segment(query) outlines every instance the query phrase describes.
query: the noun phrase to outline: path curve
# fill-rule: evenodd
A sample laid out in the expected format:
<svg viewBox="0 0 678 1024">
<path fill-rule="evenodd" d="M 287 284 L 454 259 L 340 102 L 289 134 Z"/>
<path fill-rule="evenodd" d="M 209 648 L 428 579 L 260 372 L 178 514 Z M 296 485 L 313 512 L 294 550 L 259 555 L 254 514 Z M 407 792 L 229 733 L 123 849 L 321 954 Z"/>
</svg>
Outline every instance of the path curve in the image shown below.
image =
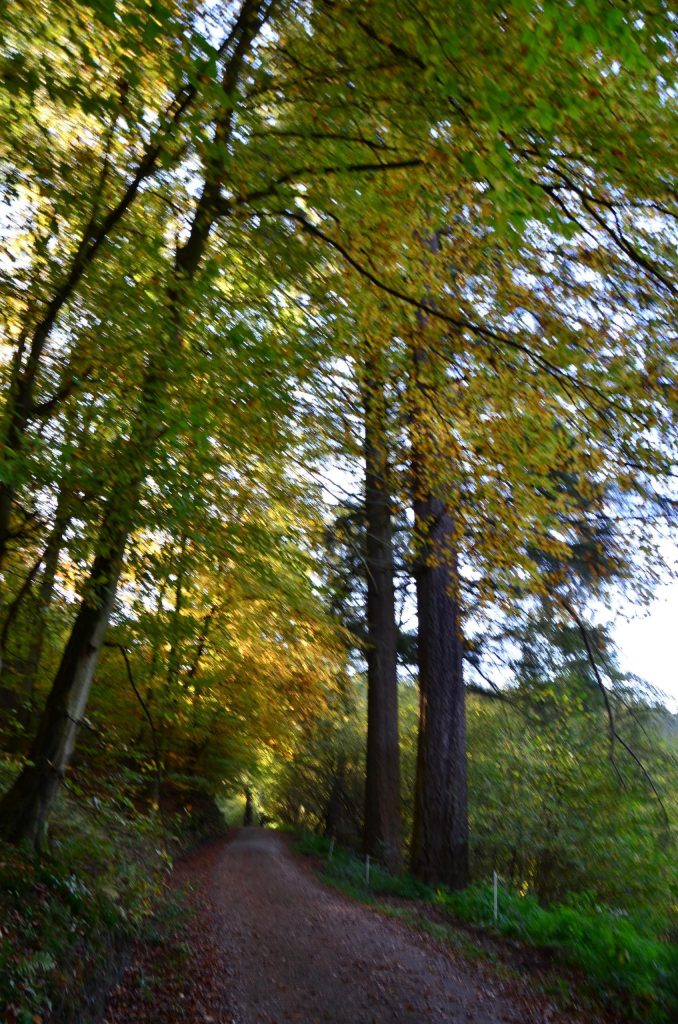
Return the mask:
<svg viewBox="0 0 678 1024">
<path fill-rule="evenodd" d="M 289 851 L 284 839 L 271 830 L 243 829 L 215 861 L 213 898 L 217 908 L 215 923 L 223 947 L 230 951 L 233 1024 L 444 1024 L 526 1024 L 559 1020 L 559 1014 L 539 999 L 533 1007 L 504 994 L 488 972 L 457 959 L 414 931 L 323 886 Z"/>
</svg>

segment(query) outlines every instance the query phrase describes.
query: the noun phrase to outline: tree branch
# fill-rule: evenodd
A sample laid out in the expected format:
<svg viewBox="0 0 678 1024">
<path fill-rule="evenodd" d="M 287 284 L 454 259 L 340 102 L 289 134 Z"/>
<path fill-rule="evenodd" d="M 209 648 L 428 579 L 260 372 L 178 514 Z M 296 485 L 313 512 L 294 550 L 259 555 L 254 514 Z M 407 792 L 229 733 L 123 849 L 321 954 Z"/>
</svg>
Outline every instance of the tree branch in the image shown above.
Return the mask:
<svg viewBox="0 0 678 1024">
<path fill-rule="evenodd" d="M 502 350 L 508 347 L 522 353 L 529 360 L 558 382 L 568 398 L 572 401 L 572 390 L 594 394 L 610 408 L 629 416 L 629 410 L 612 399 L 597 386 L 587 381 L 579 380 L 557 366 L 542 354 L 536 352 L 524 343 L 467 319 L 452 315 L 389 284 L 353 255 L 343 243 L 332 237 L 307 219 L 301 212 L 290 210 L 274 211 L 265 211 L 266 215 L 283 217 L 299 224 L 303 231 L 334 249 L 354 270 L 380 290 L 420 312 L 449 324 L 459 330 L 466 330 L 486 344 Z M 602 415 L 601 411 L 590 398 L 589 405 Z"/>
<path fill-rule="evenodd" d="M 251 204 L 274 195 L 281 186 L 290 185 L 308 178 L 336 175 L 344 173 L 373 173 L 411 168 L 424 165 L 425 161 L 421 158 L 408 158 L 397 161 L 385 162 L 380 161 L 330 165 L 315 167 L 308 166 L 295 168 L 269 183 L 266 187 L 248 194 L 239 196 L 235 199 L 219 198 L 216 203 L 218 213 L 223 216 L 229 215 L 235 207 Z"/>
<path fill-rule="evenodd" d="M 134 679 L 127 650 L 122 643 L 112 641 L 105 641 L 103 646 L 119 650 L 123 657 L 125 663 L 128 679 L 136 698 L 140 705 L 144 715 L 149 724 L 152 734 L 154 757 L 157 781 L 159 787 L 162 776 L 162 770 L 159 745 L 156 727 L 149 709 L 145 701 L 137 687 Z"/>
<path fill-rule="evenodd" d="M 588 659 L 595 677 L 597 685 L 602 695 L 607 715 L 610 740 L 610 761 L 621 783 L 625 785 L 622 777 L 614 758 L 615 741 L 619 743 L 629 754 L 640 769 L 645 779 L 655 796 L 660 806 L 665 825 L 669 826 L 669 816 L 662 798 L 650 774 L 636 753 L 630 746 L 619 734 L 616 728 L 616 721 L 607 689 L 603 681 L 596 661 L 588 631 L 582 619 L 568 601 L 560 596 L 555 596 L 557 600 L 574 621 L 583 639 Z"/>
</svg>

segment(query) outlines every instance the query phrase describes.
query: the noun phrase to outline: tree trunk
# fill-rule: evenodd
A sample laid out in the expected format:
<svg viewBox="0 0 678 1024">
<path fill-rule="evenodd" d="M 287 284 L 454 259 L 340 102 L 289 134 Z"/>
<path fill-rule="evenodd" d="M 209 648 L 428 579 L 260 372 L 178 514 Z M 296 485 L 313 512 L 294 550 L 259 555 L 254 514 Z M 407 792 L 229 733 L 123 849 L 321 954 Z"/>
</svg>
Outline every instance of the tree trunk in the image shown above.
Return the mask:
<svg viewBox="0 0 678 1024">
<path fill-rule="evenodd" d="M 420 708 L 411 866 L 414 875 L 429 883 L 444 883 L 458 890 L 468 884 L 468 838 L 465 703 L 463 676 L 463 645 L 457 589 L 457 559 L 451 518 L 443 502 L 431 496 L 415 500 L 415 527 L 423 542 L 417 571 L 418 649 Z"/>
<path fill-rule="evenodd" d="M 141 485 L 163 429 L 162 414 L 167 377 L 177 372 L 171 361 L 182 348 L 182 310 L 187 290 L 202 260 L 218 210 L 221 168 L 217 166 L 208 169 L 187 240 L 176 250 L 174 279 L 166 294 L 171 329 L 151 357 L 130 437 L 116 466 L 118 486 L 113 487 L 85 593 L 68 640 L 27 763 L 9 791 L 0 802 L 0 836 L 13 842 L 28 840 L 38 849 L 44 844 L 48 816 L 72 754 L 79 725 L 84 714 L 100 649 L 114 602 L 127 539 L 137 513 Z M 232 54 L 225 67 L 222 83 L 226 91 L 234 90 L 250 44 L 261 27 L 259 0 L 245 0 L 238 17 Z M 231 137 L 236 108 L 229 105 L 218 125 L 218 137 L 225 142 Z"/>
<path fill-rule="evenodd" d="M 397 634 L 395 615 L 393 543 L 388 473 L 386 415 L 384 385 L 375 361 L 367 364 L 363 392 L 365 423 L 365 498 L 368 648 L 367 654 L 368 708 L 365 804 L 365 851 L 395 874 L 402 869 L 402 831 L 400 797 L 400 759 L 398 711 Z"/>
<path fill-rule="evenodd" d="M 410 421 L 412 485 L 416 541 L 418 545 L 416 579 L 418 617 L 418 662 L 420 705 L 411 864 L 412 873 L 428 883 L 443 883 L 460 890 L 468 884 L 468 832 L 465 694 L 463 676 L 463 639 L 459 600 L 458 543 L 447 504 L 438 496 L 441 457 L 435 427 L 440 372 L 424 346 L 426 322 L 420 315 L 418 335 L 411 342 Z M 435 236 L 428 247 L 434 252 L 438 250 Z"/>
<path fill-rule="evenodd" d="M 106 551 L 101 551 L 94 560 L 86 593 L 81 604 L 67 643 L 26 765 L 11 788 L 0 802 L 0 834 L 8 841 L 16 843 L 26 841 L 39 850 L 44 847 L 48 817 L 69 763 L 87 703 L 94 673 L 115 597 L 127 533 L 126 526 L 119 526 L 115 535 L 109 539 Z"/>
<path fill-rule="evenodd" d="M 157 439 L 157 429 L 154 425 L 164 378 L 156 360 L 151 361 L 129 439 L 123 448 L 115 467 L 115 481 L 126 481 L 126 488 L 114 482 L 95 546 L 95 554 L 82 599 L 50 691 L 27 762 L 11 788 L 0 801 L 0 836 L 11 842 L 29 841 L 39 851 L 45 844 L 48 817 L 69 763 L 90 693 L 93 677 L 113 606 L 127 541 L 137 510 L 141 485 L 146 471 L 147 461 Z"/>
</svg>

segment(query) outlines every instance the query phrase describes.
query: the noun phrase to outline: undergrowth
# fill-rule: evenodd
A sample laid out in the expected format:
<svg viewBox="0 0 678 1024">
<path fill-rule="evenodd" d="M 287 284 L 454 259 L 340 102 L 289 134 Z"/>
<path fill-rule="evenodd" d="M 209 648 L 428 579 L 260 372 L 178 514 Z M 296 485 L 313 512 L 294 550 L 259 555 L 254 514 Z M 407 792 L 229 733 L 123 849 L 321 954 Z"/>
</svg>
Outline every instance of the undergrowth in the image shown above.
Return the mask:
<svg viewBox="0 0 678 1024">
<path fill-rule="evenodd" d="M 331 858 L 329 841 L 316 835 L 304 835 L 296 846 L 301 852 L 319 854 L 326 858 L 323 870 L 325 880 L 354 898 L 377 905 L 380 896 L 420 901 L 421 905 L 445 911 L 451 918 L 538 946 L 562 950 L 567 961 L 582 972 L 603 1004 L 619 1009 L 620 1005 L 631 1018 L 654 1024 L 667 1024 L 678 1019 L 678 947 L 652 932 L 648 927 L 610 908 L 598 905 L 592 898 L 580 894 L 563 903 L 543 907 L 530 895 L 523 896 L 500 887 L 498 893 L 498 915 L 495 923 L 493 913 L 493 890 L 491 884 L 475 884 L 460 892 L 442 886 L 430 887 L 407 874 L 393 876 L 376 864 L 370 864 L 369 886 L 366 880 L 365 863 L 346 850 L 334 846 Z"/>
<path fill-rule="evenodd" d="M 0 843 L 0 1019 L 10 1024 L 38 1024 L 45 1019 L 66 1022 L 98 1014 L 98 1004 L 112 982 L 124 948 L 146 923 L 171 863 L 166 847 L 166 832 L 155 815 L 140 811 L 126 794 L 131 791 L 130 779 L 116 775 L 97 785 L 96 791 L 82 792 L 72 786 L 60 796 L 50 829 L 50 851 L 41 858 L 22 848 Z M 13 766 L 4 761 L 0 767 L 0 787 L 7 784 Z"/>
</svg>

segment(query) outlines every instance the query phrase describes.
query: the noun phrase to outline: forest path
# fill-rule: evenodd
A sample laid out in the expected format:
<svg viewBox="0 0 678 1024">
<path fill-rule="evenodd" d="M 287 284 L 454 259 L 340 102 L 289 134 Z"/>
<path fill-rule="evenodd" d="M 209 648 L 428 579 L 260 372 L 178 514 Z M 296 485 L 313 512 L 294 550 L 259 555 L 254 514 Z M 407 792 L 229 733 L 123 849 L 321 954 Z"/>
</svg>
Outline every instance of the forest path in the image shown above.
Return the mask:
<svg viewBox="0 0 678 1024">
<path fill-rule="evenodd" d="M 130 993 L 130 982 L 123 982 L 106 1015 L 107 1024 L 136 1024 L 148 1021 L 185 1021 L 221 1024 L 468 1024 L 553 1024 L 566 1020 L 546 1000 L 507 990 L 487 966 L 464 961 L 419 932 L 326 888 L 274 830 L 243 828 L 233 841 L 213 844 L 206 854 L 200 852 L 184 861 L 182 873 L 209 893 L 208 905 L 198 906 L 199 928 L 188 941 L 191 951 L 186 967 L 199 975 L 194 985 L 189 977 L 182 992 L 169 996 L 165 978 L 158 1000 L 141 1000 Z"/>
</svg>

